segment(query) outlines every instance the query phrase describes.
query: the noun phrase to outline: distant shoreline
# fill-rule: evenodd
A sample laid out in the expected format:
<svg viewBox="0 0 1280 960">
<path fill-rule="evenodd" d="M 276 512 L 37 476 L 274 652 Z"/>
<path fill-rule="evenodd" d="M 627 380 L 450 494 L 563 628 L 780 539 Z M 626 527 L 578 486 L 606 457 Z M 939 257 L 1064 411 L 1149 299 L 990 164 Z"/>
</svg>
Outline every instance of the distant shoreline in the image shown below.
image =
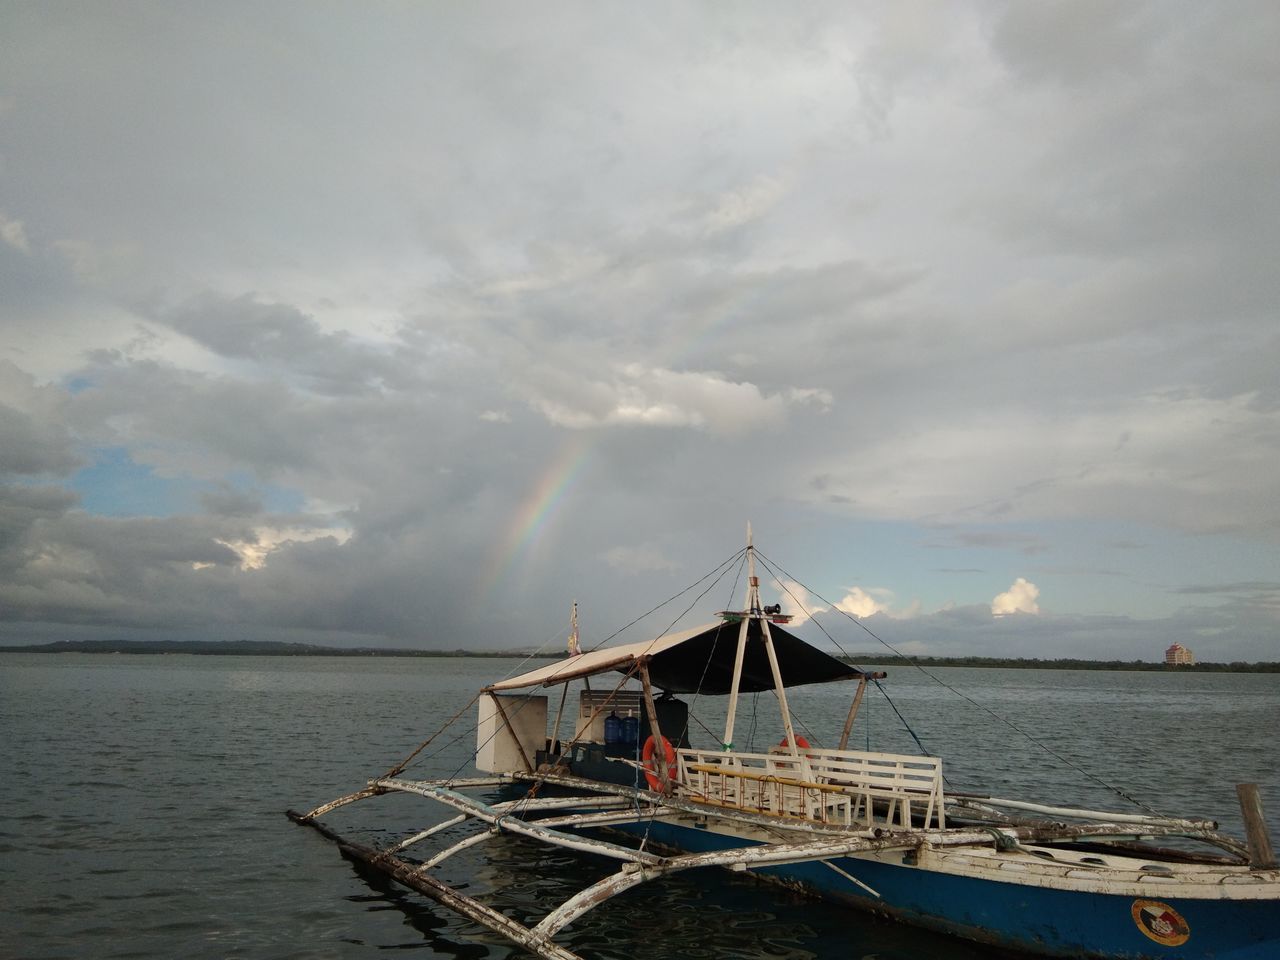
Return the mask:
<svg viewBox="0 0 1280 960">
<path fill-rule="evenodd" d="M 563 652 L 537 653 L 515 650 L 500 651 L 396 649 L 392 648 L 335 648 L 277 641 L 106 641 L 60 641 L 30 645 L 0 645 L 0 653 L 73 653 L 151 655 L 179 654 L 203 656 L 377 657 L 438 658 L 528 658 L 554 660 L 564 656 Z M 983 657 L 938 657 L 924 656 L 909 658 L 859 653 L 841 659 L 853 665 L 996 668 L 1159 672 L 1180 673 L 1280 673 L 1280 662 L 1197 663 L 1193 665 L 1169 666 L 1161 662 L 1131 661 L 1100 661 L 1066 658 L 1050 659 Z"/>
<path fill-rule="evenodd" d="M 103 641 L 60 641 L 31 645 L 0 645 L 0 653 L 73 653 L 151 655 L 179 654 L 203 656 L 376 657 L 451 658 L 461 657 L 492 658 L 533 657 L 550 660 L 560 658 L 561 653 L 532 654 L 526 651 L 419 650 L 386 648 L 334 648 L 308 644 L 277 641 Z"/>
</svg>

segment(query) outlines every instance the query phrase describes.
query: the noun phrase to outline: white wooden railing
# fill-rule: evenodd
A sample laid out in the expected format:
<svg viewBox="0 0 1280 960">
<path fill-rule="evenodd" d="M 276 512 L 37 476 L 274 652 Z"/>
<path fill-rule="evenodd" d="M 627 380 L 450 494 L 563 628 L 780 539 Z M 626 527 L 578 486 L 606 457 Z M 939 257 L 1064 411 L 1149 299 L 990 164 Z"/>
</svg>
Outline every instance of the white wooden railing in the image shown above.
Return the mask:
<svg viewBox="0 0 1280 960">
<path fill-rule="evenodd" d="M 901 829 L 916 825 L 945 827 L 941 762 L 939 758 L 855 751 L 808 748 L 796 758 L 784 751 L 765 754 L 692 750 L 678 750 L 680 792 L 689 798 L 736 809 L 827 823 Z"/>
</svg>

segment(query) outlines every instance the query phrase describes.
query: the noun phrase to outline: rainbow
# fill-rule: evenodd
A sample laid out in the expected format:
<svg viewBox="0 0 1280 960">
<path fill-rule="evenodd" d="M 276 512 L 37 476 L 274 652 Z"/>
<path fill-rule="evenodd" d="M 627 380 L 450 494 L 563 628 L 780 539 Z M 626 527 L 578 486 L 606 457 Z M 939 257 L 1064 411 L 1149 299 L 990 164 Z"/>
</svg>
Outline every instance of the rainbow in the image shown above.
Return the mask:
<svg viewBox="0 0 1280 960">
<path fill-rule="evenodd" d="M 590 460 L 591 445 L 585 432 L 574 432 L 567 436 L 539 479 L 516 510 L 506 532 L 493 551 L 481 581 L 480 598 L 488 601 L 507 576 L 512 568 L 545 534 Z"/>
</svg>

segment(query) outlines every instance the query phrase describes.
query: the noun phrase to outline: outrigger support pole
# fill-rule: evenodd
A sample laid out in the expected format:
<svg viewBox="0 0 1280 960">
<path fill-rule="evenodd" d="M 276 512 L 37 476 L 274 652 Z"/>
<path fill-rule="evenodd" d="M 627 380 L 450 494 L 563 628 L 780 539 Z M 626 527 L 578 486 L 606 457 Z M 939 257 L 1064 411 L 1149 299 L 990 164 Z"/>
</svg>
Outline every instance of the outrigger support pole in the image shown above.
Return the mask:
<svg viewBox="0 0 1280 960">
<path fill-rule="evenodd" d="M 338 845 L 343 855 L 383 873 L 546 960 L 582 960 L 581 956 L 551 942 L 552 936 L 590 910 L 626 890 L 667 875 L 703 867 L 724 867 L 746 871 L 789 863 L 824 862 L 857 886 L 868 889 L 860 880 L 830 861 L 856 854 L 935 847 L 986 846 L 1021 842 L 1039 844 L 1076 840 L 1111 842 L 1161 836 L 1185 836 L 1214 841 L 1221 839 L 1210 833 L 1185 830 L 1173 825 L 1108 823 L 1020 825 L 891 832 L 876 836 L 824 833 L 818 824 L 809 825 L 805 839 L 683 854 L 667 857 L 576 834 L 572 830 L 626 820 L 637 823 L 668 811 L 708 813 L 705 806 L 672 797 L 646 810 L 631 807 L 648 796 L 642 791 L 569 777 L 514 775 L 511 780 L 534 779 L 552 784 L 591 789 L 607 796 L 535 799 L 486 804 L 458 793 L 458 787 L 489 786 L 493 781 L 409 781 L 385 777 L 369 784 L 373 792 L 407 792 L 435 799 L 483 825 L 479 833 L 418 864 L 397 856 L 406 846 L 442 830 L 437 826 L 380 851 L 347 840 L 311 817 L 288 811 L 291 820 L 310 826 Z M 621 868 L 566 900 L 530 928 L 429 875 L 430 868 L 460 850 L 505 833 L 518 834 L 563 849 L 592 853 L 621 861 Z M 768 817 L 722 810 L 711 815 L 726 821 L 762 822 Z M 590 810 L 540 820 L 525 820 L 523 815 L 577 807 Z"/>
<path fill-rule="evenodd" d="M 340 850 L 344 855 L 385 873 L 402 884 L 423 894 L 463 916 L 490 929 L 545 960 L 583 960 L 579 955 L 535 935 L 534 931 L 475 899 L 461 894 L 448 885 L 420 871 L 419 866 L 355 843 L 340 842 Z"/>
</svg>

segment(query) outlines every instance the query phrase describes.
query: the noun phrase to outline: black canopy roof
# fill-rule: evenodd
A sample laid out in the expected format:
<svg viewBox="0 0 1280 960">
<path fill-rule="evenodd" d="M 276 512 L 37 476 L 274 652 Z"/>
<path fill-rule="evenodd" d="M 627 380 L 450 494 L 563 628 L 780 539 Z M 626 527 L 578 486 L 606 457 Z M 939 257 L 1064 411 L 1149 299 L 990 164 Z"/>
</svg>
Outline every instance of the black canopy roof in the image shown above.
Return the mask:
<svg viewBox="0 0 1280 960">
<path fill-rule="evenodd" d="M 648 667 L 651 680 L 656 687 L 675 693 L 728 694 L 731 690 L 734 663 L 741 624 L 737 622 L 722 622 L 711 626 L 675 646 L 652 655 Z M 861 677 L 861 671 L 816 648 L 775 623 L 769 627 L 783 683 L 787 687 Z M 763 639 L 761 620 L 749 619 L 740 686 L 741 693 L 774 689 L 774 681 Z"/>
</svg>

